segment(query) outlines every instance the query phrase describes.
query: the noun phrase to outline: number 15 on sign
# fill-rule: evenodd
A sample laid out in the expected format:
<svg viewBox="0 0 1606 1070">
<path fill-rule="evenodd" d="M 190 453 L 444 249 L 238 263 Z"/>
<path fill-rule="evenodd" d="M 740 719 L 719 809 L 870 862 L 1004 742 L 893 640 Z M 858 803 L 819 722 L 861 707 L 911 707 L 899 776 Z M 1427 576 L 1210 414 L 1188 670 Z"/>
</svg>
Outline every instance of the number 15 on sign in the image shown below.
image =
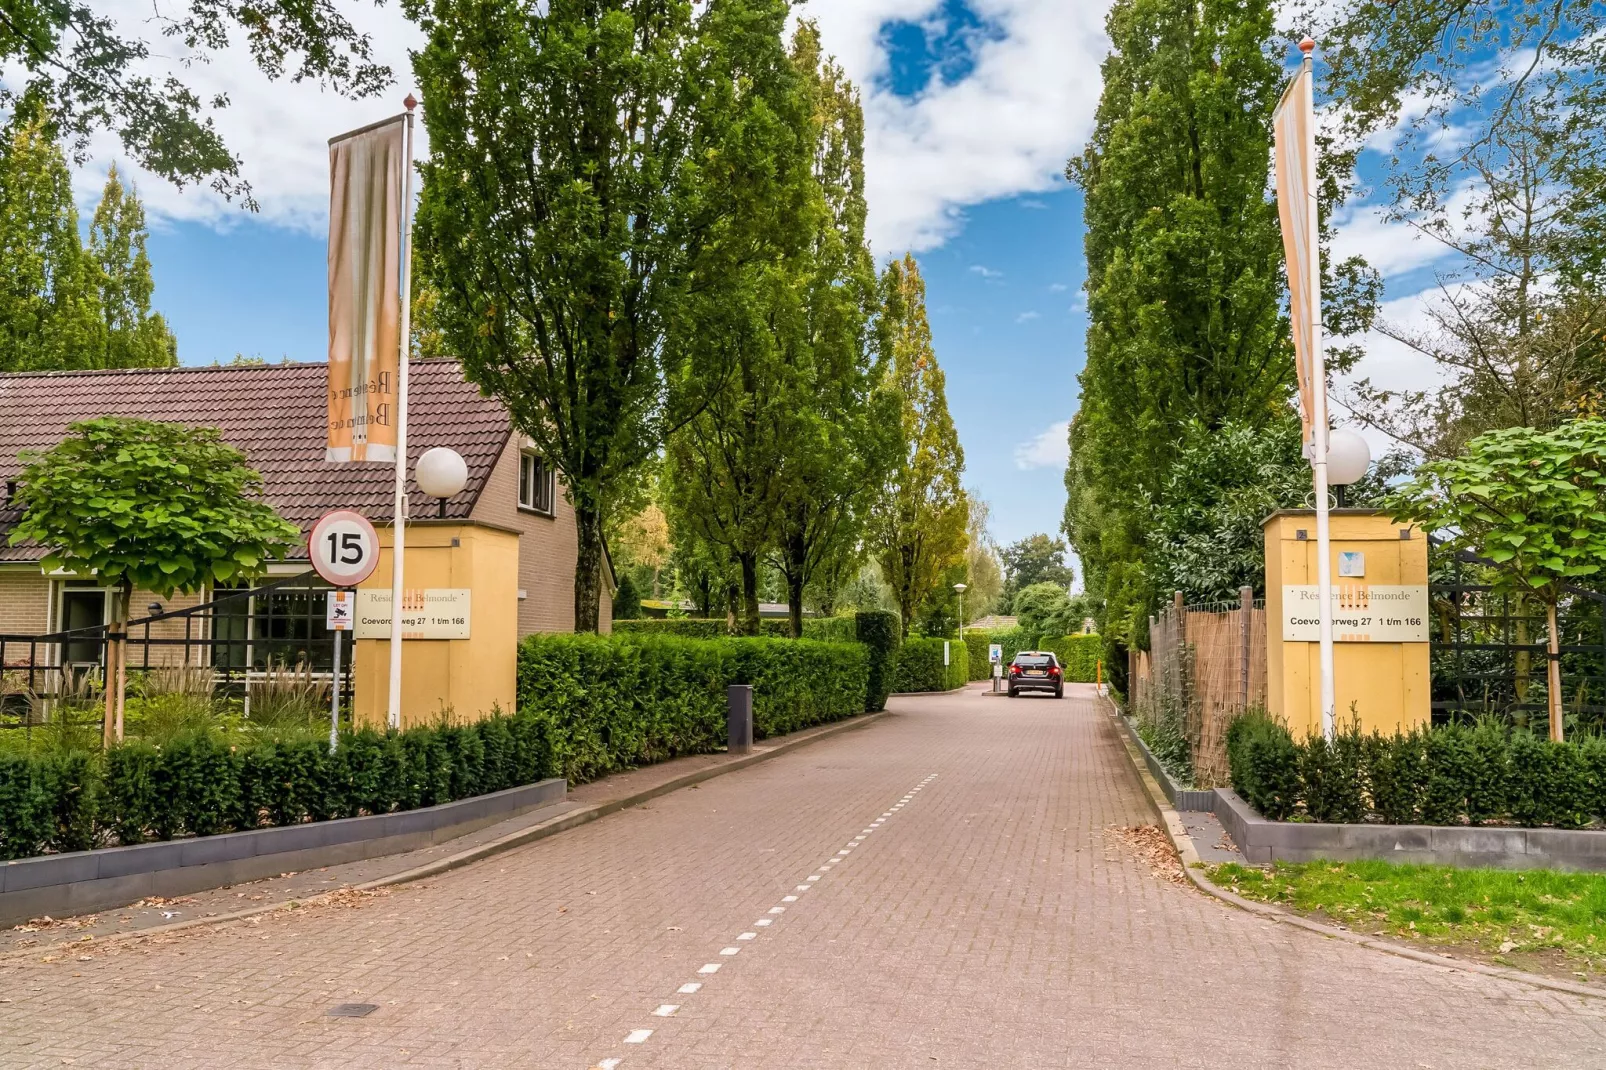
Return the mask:
<svg viewBox="0 0 1606 1070">
<path fill-rule="evenodd" d="M 379 541 L 373 525 L 362 515 L 350 510 L 337 510 L 324 515 L 313 527 L 308 537 L 309 559 L 315 571 L 334 587 L 351 587 L 360 584 L 375 572 L 379 557 Z"/>
</svg>

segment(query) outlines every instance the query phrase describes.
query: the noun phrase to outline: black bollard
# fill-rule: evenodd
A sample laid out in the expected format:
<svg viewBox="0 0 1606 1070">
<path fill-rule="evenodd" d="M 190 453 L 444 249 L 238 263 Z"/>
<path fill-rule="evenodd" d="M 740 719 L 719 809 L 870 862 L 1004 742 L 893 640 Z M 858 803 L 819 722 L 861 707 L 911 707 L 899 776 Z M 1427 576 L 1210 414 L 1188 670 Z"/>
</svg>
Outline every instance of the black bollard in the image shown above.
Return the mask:
<svg viewBox="0 0 1606 1070">
<path fill-rule="evenodd" d="M 747 754 L 753 749 L 753 690 L 751 685 L 730 685 L 728 689 L 728 751 L 732 754 Z"/>
</svg>

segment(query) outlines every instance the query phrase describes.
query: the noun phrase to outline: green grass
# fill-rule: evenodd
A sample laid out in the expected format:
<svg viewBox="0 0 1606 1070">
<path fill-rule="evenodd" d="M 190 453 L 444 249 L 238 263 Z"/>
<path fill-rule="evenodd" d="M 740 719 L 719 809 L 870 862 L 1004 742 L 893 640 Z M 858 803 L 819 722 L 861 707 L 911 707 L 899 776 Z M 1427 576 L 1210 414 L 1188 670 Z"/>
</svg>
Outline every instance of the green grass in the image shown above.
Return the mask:
<svg viewBox="0 0 1606 1070">
<path fill-rule="evenodd" d="M 1217 884 L 1250 899 L 1280 904 L 1301 912 L 1321 914 L 1352 929 L 1461 948 L 1520 965 L 1566 965 L 1573 971 L 1601 972 L 1606 966 L 1606 875 L 1539 870 L 1507 871 L 1362 861 L 1346 863 L 1275 863 L 1266 868 L 1229 863 L 1212 867 L 1209 875 Z"/>
</svg>

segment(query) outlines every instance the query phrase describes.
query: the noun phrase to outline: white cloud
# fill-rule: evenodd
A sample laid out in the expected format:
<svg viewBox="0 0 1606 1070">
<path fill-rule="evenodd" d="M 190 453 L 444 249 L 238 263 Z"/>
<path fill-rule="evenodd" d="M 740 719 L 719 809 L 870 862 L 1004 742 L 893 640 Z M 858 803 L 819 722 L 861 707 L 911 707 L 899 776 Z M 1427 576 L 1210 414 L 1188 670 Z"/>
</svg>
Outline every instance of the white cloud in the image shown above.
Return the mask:
<svg viewBox="0 0 1606 1070">
<path fill-rule="evenodd" d="M 1034 310 L 1024 312 L 1017 316 L 1016 323 L 1019 324 L 1026 323 L 1040 318 L 1040 313 Z"/>
<path fill-rule="evenodd" d="M 1334 385 L 1334 416 L 1338 419 L 1357 414 L 1349 407 L 1350 391 L 1345 388 L 1358 380 L 1369 379 L 1374 387 L 1396 391 L 1436 391 L 1448 383 L 1444 370 L 1431 359 L 1400 341 L 1373 330 L 1360 339 L 1365 354 L 1349 375 Z M 1378 310 L 1378 321 L 1403 332 L 1430 332 L 1434 325 L 1428 313 L 1430 307 L 1445 297 L 1437 286 L 1384 302 Z M 1356 421 L 1349 422 L 1369 442 L 1374 459 L 1400 444 L 1380 431 Z"/>
<path fill-rule="evenodd" d="M 1019 202 L 1019 207 L 1031 210 L 1047 210 L 1048 206 L 1046 202 L 1035 198 L 1029 198 Z"/>
<path fill-rule="evenodd" d="M 1062 283 L 1054 283 L 1049 286 L 1050 292 L 1059 293 L 1069 291 L 1069 285 Z"/>
<path fill-rule="evenodd" d="M 1002 271 L 993 269 L 979 264 L 970 266 L 969 271 L 979 276 L 984 279 L 991 280 L 1000 278 L 1004 275 Z"/>
<path fill-rule="evenodd" d="M 1052 425 L 1033 438 L 1016 446 L 1014 450 L 1014 459 L 1017 468 L 1023 470 L 1063 467 L 1068 463 L 1069 455 L 1068 433 L 1070 421 L 1066 420 Z"/>
<path fill-rule="evenodd" d="M 963 207 L 990 199 L 1047 190 L 1057 184 L 1065 160 L 1087 137 L 1099 88 L 1099 62 L 1108 46 L 1101 27 L 1109 0 L 1070 5 L 1061 0 L 969 0 L 970 8 L 997 33 L 976 41 L 973 71 L 954 85 L 936 83 L 914 98 L 900 98 L 879 84 L 889 65 L 879 31 L 888 20 L 928 22 L 942 11 L 944 0 L 813 0 L 800 13 L 819 22 L 825 43 L 863 90 L 867 123 L 867 173 L 871 240 L 878 257 L 938 246 L 961 225 Z M 397 72 L 397 84 L 380 98 L 353 102 L 310 85 L 267 81 L 241 48 L 228 49 L 207 63 L 181 69 L 175 41 L 157 39 L 166 66 L 152 63 L 154 74 L 176 73 L 203 97 L 225 93 L 233 104 L 216 115 L 217 126 L 237 155 L 261 205 L 260 221 L 318 235 L 326 227 L 327 138 L 398 111 L 411 83 L 410 49 L 422 46 L 422 36 L 394 5 L 348 7 L 347 15 L 372 37 L 377 58 Z M 155 225 L 165 220 L 192 221 L 224 229 L 251 217 L 204 188 L 178 189 L 119 162 L 139 187 Z M 94 158 L 74 184 L 85 202 L 97 198 L 107 165 L 121 156 L 114 138 L 97 138 Z M 97 0 L 97 10 L 138 31 L 151 24 L 147 0 Z"/>
</svg>

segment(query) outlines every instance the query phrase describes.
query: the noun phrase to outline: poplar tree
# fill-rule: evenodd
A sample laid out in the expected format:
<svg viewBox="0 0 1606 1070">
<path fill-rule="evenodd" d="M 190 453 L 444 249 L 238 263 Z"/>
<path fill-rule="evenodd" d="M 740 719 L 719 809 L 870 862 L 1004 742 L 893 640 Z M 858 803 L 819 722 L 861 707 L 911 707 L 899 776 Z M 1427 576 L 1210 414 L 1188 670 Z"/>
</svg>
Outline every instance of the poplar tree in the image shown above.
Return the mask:
<svg viewBox="0 0 1606 1070">
<path fill-rule="evenodd" d="M 1231 420 L 1261 426 L 1285 411 L 1295 372 L 1285 316 L 1281 242 L 1275 206 L 1267 196 L 1271 150 L 1270 119 L 1283 81 L 1280 67 L 1267 53 L 1274 26 L 1270 0 L 1118 0 L 1107 21 L 1112 50 L 1103 65 L 1103 90 L 1091 141 L 1066 172 L 1084 190 L 1090 322 L 1080 410 L 1072 422 L 1065 530 L 1086 565 L 1089 593 L 1106 599 L 1105 633 L 1123 644 L 1150 596 L 1143 566 L 1149 504 L 1161 494 L 1176 445 L 1187 426 L 1219 427 Z"/>
<path fill-rule="evenodd" d="M 67 165 L 50 118 L 37 97 L 22 98 L 0 137 L 0 372 L 87 367 L 103 346 L 105 333 L 93 262 L 82 247 Z"/>
<path fill-rule="evenodd" d="M 685 73 L 694 20 L 691 0 L 553 0 L 536 7 L 487 0 L 410 0 L 406 8 L 427 37 L 414 62 L 430 144 L 417 220 L 418 266 L 438 293 L 432 323 L 473 381 L 506 404 L 514 422 L 561 472 L 576 518 L 575 622 L 578 632 L 598 629 L 605 511 L 633 470 L 659 451 L 673 420 L 667 410 L 664 333 L 686 284 L 684 216 L 696 198 L 702 162 L 686 156 L 691 107 Z"/>
<path fill-rule="evenodd" d="M 758 634 L 761 563 L 778 536 L 783 486 L 808 364 L 805 301 L 812 233 L 821 223 L 811 167 L 811 102 L 806 80 L 788 57 L 782 37 L 790 4 L 785 0 L 715 0 L 702 20 L 693 71 L 697 115 L 690 156 L 705 161 L 703 195 L 687 229 L 703 235 L 687 263 L 690 285 L 669 338 L 670 359 L 683 370 L 678 384 L 681 400 L 702 410 L 671 437 L 667 447 L 667 500 L 675 527 L 723 550 L 735 564 L 740 582 L 737 628 L 745 634 Z"/>
<path fill-rule="evenodd" d="M 834 60 L 823 57 L 818 30 L 812 22 L 800 23 L 790 53 L 810 98 L 813 183 L 810 190 L 812 223 L 805 277 L 804 314 L 805 345 L 800 352 L 796 395 L 784 461 L 776 564 L 785 579 L 792 635 L 801 636 L 805 591 L 819 585 L 826 598 L 862 565 L 861 544 L 866 515 L 898 445 L 896 399 L 882 385 L 871 326 L 877 300 L 875 267 L 865 237 L 867 206 L 864 190 L 864 117 L 858 92 Z"/>
<path fill-rule="evenodd" d="M 123 186 L 116 167 L 112 167 L 91 224 L 89 250 L 95 266 L 105 324 L 104 347 L 93 365 L 102 368 L 158 367 L 177 364 L 176 343 L 162 316 L 150 310 L 154 286 L 146 247 L 147 233 L 144 209 L 133 188 Z"/>
<path fill-rule="evenodd" d="M 870 535 L 883 575 L 897 602 L 905 631 L 950 570 L 963 567 L 967 549 L 968 500 L 962 488 L 963 452 L 947 406 L 944 375 L 936 360 L 925 305 L 925 286 L 913 254 L 889 265 L 881 279 L 882 310 L 879 328 L 887 385 L 898 397 L 902 450 L 892 466 L 870 517 Z"/>
</svg>

